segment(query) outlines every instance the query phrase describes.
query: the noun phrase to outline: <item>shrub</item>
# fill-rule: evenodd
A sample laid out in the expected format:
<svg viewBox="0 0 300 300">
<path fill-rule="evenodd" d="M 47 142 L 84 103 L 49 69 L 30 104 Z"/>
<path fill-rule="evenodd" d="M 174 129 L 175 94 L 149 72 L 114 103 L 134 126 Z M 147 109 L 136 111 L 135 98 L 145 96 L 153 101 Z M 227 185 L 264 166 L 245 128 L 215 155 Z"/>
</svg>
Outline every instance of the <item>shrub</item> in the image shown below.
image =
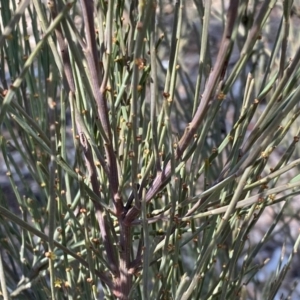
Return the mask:
<svg viewBox="0 0 300 300">
<path fill-rule="evenodd" d="M 266 281 L 265 288 L 259 288 L 257 274 L 268 261 L 256 258 L 279 229 L 284 230 L 296 217 L 290 209 L 296 209 L 293 199 L 299 193 L 300 181 L 297 172 L 300 161 L 296 145 L 299 139 L 299 64 L 300 52 L 296 35 L 297 10 L 290 1 L 284 1 L 282 6 L 274 1 L 232 1 L 217 8 L 212 8 L 212 1 L 177 1 L 173 4 L 163 1 L 89 1 L 69 2 L 49 0 L 47 5 L 38 0 L 10 1 L 1 0 L 1 108 L 0 112 L 2 168 L 8 178 L 1 183 L 0 217 L 1 221 L 0 281 L 3 299 L 103 299 L 213 299 L 254 298 L 273 299 L 279 291 L 299 244 L 298 234 L 287 236 L 287 261 L 283 252 L 276 270 Z M 260 241 L 254 240 L 258 225 L 272 208 L 276 213 L 271 221 L 266 224 Z"/>
</svg>

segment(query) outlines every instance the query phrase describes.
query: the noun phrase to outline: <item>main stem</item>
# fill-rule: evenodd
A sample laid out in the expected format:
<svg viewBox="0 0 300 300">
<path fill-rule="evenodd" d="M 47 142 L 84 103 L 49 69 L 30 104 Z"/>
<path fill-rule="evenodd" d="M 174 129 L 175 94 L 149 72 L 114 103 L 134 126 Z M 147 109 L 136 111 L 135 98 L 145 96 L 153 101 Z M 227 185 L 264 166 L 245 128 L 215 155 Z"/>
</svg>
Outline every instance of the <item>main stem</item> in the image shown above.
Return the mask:
<svg viewBox="0 0 300 300">
<path fill-rule="evenodd" d="M 128 300 L 130 291 L 132 286 L 132 278 L 133 274 L 130 271 L 130 264 L 131 242 L 131 226 L 124 223 L 123 220 L 119 220 L 120 228 L 120 246 L 119 269 L 119 277 L 115 279 L 115 288 L 114 292 L 115 296 L 122 300 Z"/>
</svg>

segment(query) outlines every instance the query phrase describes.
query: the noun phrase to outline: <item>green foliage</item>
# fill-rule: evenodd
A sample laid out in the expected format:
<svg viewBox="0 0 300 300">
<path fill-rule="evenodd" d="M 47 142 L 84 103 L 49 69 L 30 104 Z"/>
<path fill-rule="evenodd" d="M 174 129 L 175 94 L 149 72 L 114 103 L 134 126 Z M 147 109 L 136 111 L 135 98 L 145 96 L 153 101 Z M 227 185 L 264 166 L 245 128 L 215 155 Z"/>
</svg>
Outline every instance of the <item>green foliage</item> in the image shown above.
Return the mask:
<svg viewBox="0 0 300 300">
<path fill-rule="evenodd" d="M 265 289 L 258 289 L 257 274 L 267 262 L 256 258 L 280 228 L 287 228 L 289 219 L 296 220 L 294 200 L 300 191 L 299 164 L 299 150 L 296 146 L 299 139 L 300 49 L 295 25 L 298 17 L 297 2 L 293 8 L 293 1 L 220 1 L 220 6 L 212 6 L 213 1 L 175 1 L 174 5 L 166 1 L 77 1 L 50 0 L 45 4 L 38 0 L 9 1 L 1 0 L 0 52 L 1 57 L 0 76 L 1 176 L 6 175 L 0 186 L 0 272 L 1 292 L 4 299 L 188 299 L 259 299 L 273 299 L 278 293 L 300 243 L 299 235 L 289 236 L 286 262 L 284 248 L 277 268 L 266 282 Z M 251 239 L 257 232 L 258 225 L 272 209 L 276 212 L 272 220 L 265 224 L 264 234 L 259 241 Z M 253 285 L 257 286 L 257 294 L 250 289 Z"/>
</svg>

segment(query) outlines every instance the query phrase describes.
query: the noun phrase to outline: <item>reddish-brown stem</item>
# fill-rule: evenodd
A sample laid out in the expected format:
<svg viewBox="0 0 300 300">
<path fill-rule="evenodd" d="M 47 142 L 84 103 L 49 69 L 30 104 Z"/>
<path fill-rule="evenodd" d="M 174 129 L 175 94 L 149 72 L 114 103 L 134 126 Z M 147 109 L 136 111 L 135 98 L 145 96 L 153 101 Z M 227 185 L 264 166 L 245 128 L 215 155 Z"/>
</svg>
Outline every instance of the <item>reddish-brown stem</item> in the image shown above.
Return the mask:
<svg viewBox="0 0 300 300">
<path fill-rule="evenodd" d="M 105 149 L 107 160 L 107 165 L 109 172 L 109 182 L 116 213 L 119 217 L 123 212 L 123 202 L 118 190 L 119 186 L 118 170 L 117 168 L 116 157 L 113 149 L 111 128 L 108 115 L 108 111 L 106 97 L 107 74 L 106 73 L 103 79 L 103 75 L 101 72 L 97 52 L 94 19 L 94 11 L 93 2 L 88 0 L 82 0 L 81 3 L 85 27 L 86 39 L 86 47 L 83 49 L 85 54 L 89 71 L 93 94 L 98 108 L 98 116 L 105 133 L 104 139 L 105 143 Z"/>
<path fill-rule="evenodd" d="M 96 213 L 96 217 L 98 222 L 102 238 L 110 268 L 114 275 L 118 277 L 118 270 L 117 265 L 116 254 L 113 247 L 113 243 L 111 240 L 111 235 L 108 234 L 109 230 L 108 231 L 107 224 L 103 216 L 103 209 L 100 204 L 92 199 Z M 84 152 L 86 164 L 89 174 L 90 181 L 92 186 L 92 188 L 95 194 L 100 197 L 100 185 L 97 177 L 97 173 L 90 146 L 87 141 L 83 133 L 80 133 L 80 141 L 84 149 Z"/>
<path fill-rule="evenodd" d="M 113 244 L 110 237 L 107 223 L 103 215 L 103 210 L 100 204 L 94 201 L 93 200 L 96 213 L 96 217 L 98 222 L 101 234 L 106 252 L 109 265 L 110 265 L 110 269 L 116 276 L 120 275 L 118 273 L 116 253 L 114 253 L 113 248 Z M 77 131 L 80 135 L 80 141 L 84 151 L 86 163 L 89 172 L 89 176 L 94 193 L 100 196 L 100 186 L 97 178 L 97 174 L 93 158 L 90 147 L 82 131 L 79 119 L 75 118 L 76 125 Z M 72 94 L 74 95 L 76 89 L 69 57 L 67 44 L 65 43 L 64 38 L 61 27 L 59 25 L 56 30 L 56 34 L 62 55 L 63 65 L 64 63 L 64 69 L 67 81 Z M 51 11 L 53 20 L 57 14 L 57 13 L 54 1 L 52 6 L 51 4 Z M 100 95 L 96 91 L 95 87 L 98 83 L 94 83 L 94 87 L 93 91 L 95 95 Z M 91 70 L 94 75 L 97 75 L 96 66 Z M 92 32 L 90 36 L 89 34 L 89 39 L 95 38 Z M 92 64 L 92 60 L 91 56 L 87 56 L 91 64 Z M 106 113 L 107 113 L 107 109 L 104 105 L 104 111 L 106 108 Z M 93 55 L 95 59 L 95 51 Z M 98 79 L 98 76 L 94 77 Z M 110 153 L 113 151 L 111 149 Z M 111 284 L 108 285 L 111 287 Z M 105 116 L 106 114 L 102 114 Z M 110 174 L 111 177 L 111 171 Z"/>
<path fill-rule="evenodd" d="M 193 138 L 204 118 L 209 107 L 209 104 L 212 99 L 213 94 L 220 80 L 226 66 L 226 63 L 228 59 L 228 53 L 231 43 L 231 37 L 238 10 L 238 0 L 231 0 L 228 12 L 227 24 L 225 28 L 221 45 L 213 71 L 210 75 L 200 103 L 193 119 L 187 126 L 183 135 L 178 144 L 177 150 L 175 158 L 179 160 L 184 152 L 190 144 Z M 158 173 L 152 185 L 148 191 L 146 197 L 147 203 L 158 193 L 171 177 L 171 165 L 169 161 L 162 171 Z M 133 207 L 126 215 L 125 222 L 129 224 L 139 215 L 139 210 L 137 207 Z"/>
<path fill-rule="evenodd" d="M 129 300 L 128 296 L 130 292 L 132 285 L 132 278 L 133 274 L 131 274 L 130 269 L 130 265 L 131 243 L 131 226 L 126 224 L 122 223 L 122 220 L 119 220 L 120 224 L 123 224 L 120 227 L 120 249 L 119 268 L 120 274 L 119 272 L 119 277 L 115 279 L 115 288 L 114 292 L 115 296 L 122 300 Z"/>
<path fill-rule="evenodd" d="M 106 99 L 106 92 L 108 76 L 108 73 L 102 74 L 99 67 L 99 61 L 97 57 L 95 32 L 93 9 L 93 2 L 88 0 L 82 0 L 83 18 L 86 27 L 86 46 L 84 50 L 85 55 L 90 74 L 90 78 L 94 97 L 98 108 L 98 115 L 104 130 L 105 136 L 103 136 L 107 161 L 108 177 L 111 192 L 116 214 L 118 217 L 120 229 L 120 246 L 119 263 L 117 275 L 114 279 L 114 287 L 113 291 L 116 297 L 120 299 L 127 299 L 132 285 L 132 276 L 129 272 L 131 245 L 131 236 L 130 227 L 123 223 L 123 212 L 124 208 L 122 199 L 119 194 L 119 179 L 116 158 L 113 147 L 112 138 L 111 126 L 109 122 L 107 102 Z M 108 247 L 105 251 L 111 251 Z M 109 36 L 108 38 L 113 38 Z"/>
</svg>

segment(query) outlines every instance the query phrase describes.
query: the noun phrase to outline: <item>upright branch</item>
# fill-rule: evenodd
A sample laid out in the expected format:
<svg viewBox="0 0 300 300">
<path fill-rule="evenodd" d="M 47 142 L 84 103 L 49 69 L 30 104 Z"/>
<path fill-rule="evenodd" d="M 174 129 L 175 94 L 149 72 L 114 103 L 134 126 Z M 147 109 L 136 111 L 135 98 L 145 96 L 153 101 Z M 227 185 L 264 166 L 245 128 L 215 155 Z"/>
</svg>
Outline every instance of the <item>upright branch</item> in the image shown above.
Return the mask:
<svg viewBox="0 0 300 300">
<path fill-rule="evenodd" d="M 201 100 L 192 121 L 188 125 L 185 130 L 184 134 L 180 140 L 178 144 L 176 155 L 176 159 L 178 160 L 186 149 L 190 143 L 197 131 L 204 118 L 209 107 L 210 101 L 212 101 L 214 93 L 220 81 L 224 76 L 227 65 L 229 50 L 232 43 L 231 38 L 238 10 L 238 0 L 232 0 L 228 9 L 227 21 L 222 40 L 220 50 L 219 50 L 215 65 L 210 75 Z"/>
<path fill-rule="evenodd" d="M 61 52 L 65 74 L 70 91 L 70 104 L 75 112 L 75 119 L 77 131 L 79 133 L 80 141 L 82 146 L 86 164 L 89 174 L 89 179 L 94 193 L 100 197 L 100 186 L 97 178 L 97 174 L 94 160 L 92 155 L 91 148 L 84 133 L 84 129 L 80 119 L 80 116 L 75 105 L 74 97 L 76 92 L 76 88 L 68 50 L 68 46 L 65 41 L 61 26 L 58 26 L 55 32 Z M 95 201 L 93 201 L 96 213 L 96 216 L 99 226 L 111 271 L 112 271 L 115 276 L 118 276 L 117 260 L 113 248 L 113 244 L 110 237 L 108 225 L 103 212 L 103 209 L 100 204 Z M 51 2 L 49 6 L 53 20 L 56 17 L 57 13 L 55 2 Z M 92 74 L 101 74 L 95 70 L 97 70 L 96 65 L 92 70 Z M 87 40 L 94 38 L 93 34 L 88 34 Z M 88 56 L 93 61 L 94 52 L 90 51 L 92 55 Z M 93 88 L 97 87 L 98 83 L 94 81 Z M 105 104 L 106 114 L 101 114 L 107 117 L 107 109 Z M 94 88 L 94 94 L 99 96 L 99 91 L 97 94 Z M 95 77 L 91 77 L 95 79 L 100 77 Z M 103 123 L 107 125 L 109 123 Z M 106 171 L 107 169 L 103 166 Z"/>
<path fill-rule="evenodd" d="M 107 165 L 109 172 L 109 182 L 116 214 L 121 217 L 123 210 L 123 203 L 118 191 L 119 185 L 118 173 L 115 153 L 113 148 L 111 128 L 108 115 L 108 110 L 106 98 L 106 91 L 108 74 L 103 74 L 103 70 L 100 70 L 100 62 L 98 58 L 95 32 L 94 15 L 94 5 L 93 1 L 85 0 L 81 0 L 83 19 L 85 26 L 86 44 L 83 50 L 86 58 L 89 71 L 93 94 L 98 108 L 98 116 L 103 127 L 105 134 L 103 137 L 105 144 L 105 149 L 107 160 Z"/>
<path fill-rule="evenodd" d="M 231 39 L 235 21 L 237 16 L 239 0 L 231 0 L 230 5 L 228 10 L 227 21 L 222 40 L 221 47 L 219 51 L 215 65 L 210 75 L 199 105 L 192 121 L 187 126 L 183 135 L 178 144 L 177 151 L 175 155 L 176 160 L 179 160 L 184 152 L 190 144 L 205 116 L 213 97 L 213 95 L 220 81 L 224 75 L 227 65 L 229 50 L 232 42 Z M 149 202 L 164 186 L 170 178 L 171 174 L 171 163 L 169 161 L 160 173 L 158 173 L 146 195 L 146 201 Z M 126 214 L 126 221 L 130 223 L 139 215 L 139 211 L 134 207 Z"/>
<path fill-rule="evenodd" d="M 99 62 L 96 49 L 96 44 L 94 18 L 94 9 L 93 2 L 88 0 L 83 0 L 81 1 L 83 12 L 83 20 L 85 25 L 86 37 L 86 45 L 84 51 L 90 73 L 93 94 L 98 108 L 98 115 L 104 130 L 105 134 L 104 138 L 107 163 L 109 182 L 116 213 L 119 222 L 120 230 L 119 247 L 120 245 L 118 272 L 114 278 L 114 295 L 120 299 L 127 299 L 129 293 L 132 285 L 132 275 L 129 271 L 131 247 L 131 240 L 130 227 L 123 223 L 123 214 L 124 208 L 122 199 L 119 193 L 119 179 L 116 158 L 113 147 L 111 127 L 109 122 L 107 102 L 106 99 L 106 92 L 109 73 L 108 65 L 104 71 L 100 72 L 99 67 Z M 107 61 L 109 63 L 110 49 L 107 49 Z M 110 2 L 110 6 L 108 14 L 112 14 L 112 2 Z M 113 38 L 109 34 L 110 30 L 108 30 L 107 39 Z M 112 24 L 108 23 L 107 25 L 111 30 Z M 112 18 L 108 18 L 108 22 L 112 22 Z M 111 41 L 108 41 L 107 45 L 111 45 Z M 111 249 L 106 248 L 106 251 L 111 251 Z"/>
</svg>

